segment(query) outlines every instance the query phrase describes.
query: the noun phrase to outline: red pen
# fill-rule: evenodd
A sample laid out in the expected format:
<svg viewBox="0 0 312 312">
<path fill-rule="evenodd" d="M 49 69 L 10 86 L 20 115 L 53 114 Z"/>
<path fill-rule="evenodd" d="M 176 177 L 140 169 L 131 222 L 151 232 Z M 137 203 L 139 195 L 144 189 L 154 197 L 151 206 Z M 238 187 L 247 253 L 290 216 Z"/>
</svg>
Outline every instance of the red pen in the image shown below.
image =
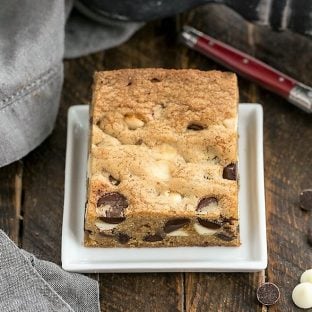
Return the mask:
<svg viewBox="0 0 312 312">
<path fill-rule="evenodd" d="M 311 113 L 312 111 L 312 88 L 299 82 L 296 80 L 269 66 L 263 62 L 220 41 L 217 40 L 189 26 L 184 26 L 181 36 L 182 42 L 193 49 L 198 51 L 235 72 L 257 83 L 273 92 L 278 94 L 306 112 Z"/>
</svg>

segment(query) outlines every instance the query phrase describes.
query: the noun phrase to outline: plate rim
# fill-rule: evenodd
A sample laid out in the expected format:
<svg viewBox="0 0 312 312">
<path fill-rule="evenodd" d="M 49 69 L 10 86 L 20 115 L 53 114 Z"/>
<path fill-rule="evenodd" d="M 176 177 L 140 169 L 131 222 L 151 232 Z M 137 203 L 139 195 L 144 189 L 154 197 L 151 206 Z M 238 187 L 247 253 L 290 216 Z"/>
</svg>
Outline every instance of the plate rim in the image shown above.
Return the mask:
<svg viewBox="0 0 312 312">
<path fill-rule="evenodd" d="M 265 192 L 264 183 L 263 143 L 263 110 L 262 105 L 255 103 L 239 103 L 239 107 L 244 106 L 244 109 L 254 110 L 257 119 L 256 132 L 257 132 L 256 139 L 260 144 L 257 145 L 256 162 L 255 166 L 257 170 L 257 208 L 257 212 L 260 225 L 259 237 L 261 241 L 259 245 L 260 252 L 260 256 L 256 259 L 243 260 L 239 262 L 234 262 L 232 266 L 228 262 L 190 261 L 156 261 L 158 262 L 145 261 L 125 262 L 115 263 L 107 261 L 101 263 L 85 262 L 77 262 L 69 261 L 66 257 L 66 253 L 65 246 L 68 239 L 65 234 L 69 225 L 68 214 L 70 210 L 70 199 L 69 192 L 71 184 L 71 174 L 73 165 L 71 161 L 72 156 L 71 153 L 73 145 L 73 126 L 75 122 L 74 117 L 78 110 L 87 110 L 90 105 L 76 105 L 72 106 L 68 109 L 67 124 L 67 140 L 66 149 L 65 172 L 64 203 L 62 230 L 61 255 L 62 268 L 67 271 L 88 273 L 93 272 L 188 272 L 250 272 L 261 271 L 267 267 L 267 249 L 266 226 Z M 148 247 L 149 250 L 159 249 L 159 247 Z M 197 248 L 195 247 L 181 247 L 184 248 Z"/>
</svg>

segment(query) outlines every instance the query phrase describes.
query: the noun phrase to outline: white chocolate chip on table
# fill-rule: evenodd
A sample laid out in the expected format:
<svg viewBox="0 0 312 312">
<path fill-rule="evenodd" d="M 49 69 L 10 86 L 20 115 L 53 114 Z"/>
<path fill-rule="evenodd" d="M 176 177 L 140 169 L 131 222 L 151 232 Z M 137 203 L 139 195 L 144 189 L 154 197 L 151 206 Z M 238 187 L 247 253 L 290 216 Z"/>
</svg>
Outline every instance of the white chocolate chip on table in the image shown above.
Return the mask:
<svg viewBox="0 0 312 312">
<path fill-rule="evenodd" d="M 307 270 L 301 275 L 300 282 L 301 283 L 307 282 L 312 283 L 312 269 L 308 269 L 310 270 Z"/>
<path fill-rule="evenodd" d="M 312 308 L 312 283 L 304 282 L 305 283 L 298 284 L 294 289 L 292 293 L 292 299 L 296 306 L 300 307 L 298 308 L 307 309 Z"/>
</svg>

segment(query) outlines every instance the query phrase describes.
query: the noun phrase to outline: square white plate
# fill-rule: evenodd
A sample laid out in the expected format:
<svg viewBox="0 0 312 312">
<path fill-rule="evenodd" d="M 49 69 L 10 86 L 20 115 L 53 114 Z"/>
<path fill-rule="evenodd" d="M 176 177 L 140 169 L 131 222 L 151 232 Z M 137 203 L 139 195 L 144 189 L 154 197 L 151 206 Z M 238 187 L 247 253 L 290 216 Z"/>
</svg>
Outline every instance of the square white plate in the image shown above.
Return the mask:
<svg viewBox="0 0 312 312">
<path fill-rule="evenodd" d="M 84 216 L 86 192 L 86 180 L 89 118 L 87 105 L 78 105 L 70 108 L 68 114 L 67 146 L 66 157 L 65 192 L 62 237 L 62 266 L 65 270 L 80 272 L 157 272 L 172 271 L 243 272 L 259 271 L 267 267 L 267 256 L 265 210 L 263 156 L 263 118 L 262 107 L 258 104 L 244 104 L 239 106 L 239 159 L 240 186 L 239 197 L 241 247 L 191 247 L 149 248 L 88 248 L 83 246 L 84 228 Z"/>
</svg>

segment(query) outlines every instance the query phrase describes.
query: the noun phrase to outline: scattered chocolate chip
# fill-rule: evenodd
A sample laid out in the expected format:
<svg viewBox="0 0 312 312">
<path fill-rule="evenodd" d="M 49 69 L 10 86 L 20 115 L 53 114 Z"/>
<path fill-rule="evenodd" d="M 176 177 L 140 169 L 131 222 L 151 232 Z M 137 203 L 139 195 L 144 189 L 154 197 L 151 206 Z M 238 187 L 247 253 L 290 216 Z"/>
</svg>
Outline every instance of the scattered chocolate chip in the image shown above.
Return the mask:
<svg viewBox="0 0 312 312">
<path fill-rule="evenodd" d="M 237 168 L 236 164 L 230 163 L 232 164 L 230 164 L 225 167 L 224 166 L 223 173 L 223 178 L 225 179 L 232 180 L 236 180 L 237 178 Z"/>
<path fill-rule="evenodd" d="M 142 145 L 143 141 L 144 140 L 140 139 L 134 144 L 137 145 Z"/>
<path fill-rule="evenodd" d="M 217 221 L 211 221 L 204 219 L 199 218 L 197 219 L 199 223 L 199 224 L 209 229 L 220 229 L 222 225 L 223 224 Z"/>
<path fill-rule="evenodd" d="M 132 85 L 132 81 L 129 81 L 126 86 L 131 86 Z"/>
<path fill-rule="evenodd" d="M 305 189 L 300 193 L 299 200 L 300 208 L 306 211 L 311 211 L 312 209 L 312 189 Z"/>
<path fill-rule="evenodd" d="M 307 237 L 308 244 L 312 247 L 312 228 L 311 226 L 308 230 Z"/>
<path fill-rule="evenodd" d="M 109 179 L 110 183 L 116 186 L 120 184 L 120 181 L 114 178 L 113 176 L 109 175 Z"/>
<path fill-rule="evenodd" d="M 231 241 L 235 239 L 235 237 L 232 233 L 224 232 L 220 232 L 222 233 L 217 233 L 216 236 L 220 239 L 226 241 Z"/>
<path fill-rule="evenodd" d="M 127 244 L 125 243 L 129 242 L 130 238 L 131 238 L 128 234 L 122 233 L 118 233 L 117 236 L 118 242 L 122 244 Z"/>
<path fill-rule="evenodd" d="M 197 206 L 196 211 L 202 211 L 203 209 L 204 208 L 212 204 L 217 204 L 218 202 L 216 198 L 214 197 L 208 196 L 201 198 Z"/>
<path fill-rule="evenodd" d="M 109 207 L 105 212 L 105 217 L 112 218 L 119 218 L 124 217 L 124 211 L 128 206 L 128 202 L 127 198 L 123 195 L 117 192 L 111 192 L 105 194 L 100 197 L 97 203 L 97 207 L 101 206 L 102 205 L 109 206 Z"/>
<path fill-rule="evenodd" d="M 99 217 L 100 220 L 106 223 L 113 224 L 118 224 L 122 222 L 127 218 L 123 217 Z"/>
<path fill-rule="evenodd" d="M 155 234 L 153 235 L 146 235 L 143 239 L 144 241 L 149 242 L 155 242 L 163 240 L 163 237 L 159 234 Z"/>
<path fill-rule="evenodd" d="M 279 300 L 280 296 L 280 292 L 278 287 L 274 284 L 270 282 L 267 282 L 258 287 L 257 292 L 257 297 L 258 301 L 264 305 L 265 305 L 269 306 L 274 304 Z"/>
<path fill-rule="evenodd" d="M 164 231 L 165 233 L 169 233 L 181 228 L 186 225 L 190 223 L 190 220 L 186 218 L 175 218 L 177 219 L 172 219 L 167 221 L 164 226 Z"/>
<path fill-rule="evenodd" d="M 156 83 L 162 81 L 157 78 L 153 78 L 150 80 L 152 83 Z"/>
<path fill-rule="evenodd" d="M 199 131 L 204 129 L 204 126 L 199 124 L 194 123 L 190 123 L 187 127 L 188 130 Z"/>
</svg>

